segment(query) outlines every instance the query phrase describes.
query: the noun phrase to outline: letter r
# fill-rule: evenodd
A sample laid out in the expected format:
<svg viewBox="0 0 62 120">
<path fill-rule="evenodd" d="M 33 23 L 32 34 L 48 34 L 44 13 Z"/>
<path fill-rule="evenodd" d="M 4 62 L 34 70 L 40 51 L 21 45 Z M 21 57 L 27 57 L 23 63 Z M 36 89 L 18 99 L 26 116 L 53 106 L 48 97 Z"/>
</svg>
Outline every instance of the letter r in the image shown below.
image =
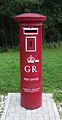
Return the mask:
<svg viewBox="0 0 62 120">
<path fill-rule="evenodd" d="M 36 67 L 37 66 L 32 66 L 32 72 L 37 72 Z"/>
</svg>

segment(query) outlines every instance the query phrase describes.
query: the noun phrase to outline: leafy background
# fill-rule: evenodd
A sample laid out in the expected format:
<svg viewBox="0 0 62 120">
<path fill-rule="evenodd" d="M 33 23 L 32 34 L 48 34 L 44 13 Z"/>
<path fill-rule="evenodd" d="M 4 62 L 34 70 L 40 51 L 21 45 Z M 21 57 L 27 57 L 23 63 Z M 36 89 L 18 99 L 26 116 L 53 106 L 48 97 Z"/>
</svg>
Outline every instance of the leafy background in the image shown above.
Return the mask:
<svg viewBox="0 0 62 120">
<path fill-rule="evenodd" d="M 14 20 L 13 17 L 19 14 L 27 13 L 31 12 L 32 14 L 32 12 L 36 13 L 43 14 L 46 16 L 47 16 L 47 20 L 44 24 L 43 29 L 44 27 L 43 32 L 44 36 L 43 41 L 43 43 L 50 43 L 55 42 L 57 43 L 58 41 L 62 41 L 62 1 L 60 0 L 61 1 L 55 0 L 10 0 L 12 1 L 8 0 L 1 0 L 0 3 L 0 46 L 4 47 L 4 46 L 8 47 L 6 46 L 17 46 L 19 45 L 18 34 L 18 28 L 17 24 Z"/>
</svg>

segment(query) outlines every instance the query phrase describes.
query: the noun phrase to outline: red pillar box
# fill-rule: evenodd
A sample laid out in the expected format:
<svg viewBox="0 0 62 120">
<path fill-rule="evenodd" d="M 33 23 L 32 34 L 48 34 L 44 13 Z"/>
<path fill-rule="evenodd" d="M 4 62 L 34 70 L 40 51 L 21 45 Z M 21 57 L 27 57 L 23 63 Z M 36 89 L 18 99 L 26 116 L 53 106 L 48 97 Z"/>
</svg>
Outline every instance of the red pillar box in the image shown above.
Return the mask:
<svg viewBox="0 0 62 120">
<path fill-rule="evenodd" d="M 15 20 L 18 22 L 19 26 L 19 30 L 20 46 L 20 57 L 21 63 L 20 61 L 21 71 L 21 86 L 20 84 L 21 88 L 21 106 L 22 106 L 29 109 L 34 109 L 40 107 L 42 104 L 42 76 L 41 78 L 42 74 L 42 56 L 41 58 L 42 54 L 42 22 L 46 20 L 46 16 L 41 15 L 39 14 L 31 13 L 27 13 L 25 14 L 19 15 L 15 17 Z"/>
</svg>

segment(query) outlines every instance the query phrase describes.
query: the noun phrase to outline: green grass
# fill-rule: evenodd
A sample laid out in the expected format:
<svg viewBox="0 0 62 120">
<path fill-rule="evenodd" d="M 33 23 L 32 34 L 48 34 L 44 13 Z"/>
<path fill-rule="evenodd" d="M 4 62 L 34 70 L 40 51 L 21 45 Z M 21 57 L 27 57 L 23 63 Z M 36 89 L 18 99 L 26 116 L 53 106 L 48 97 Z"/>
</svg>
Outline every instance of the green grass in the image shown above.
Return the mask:
<svg viewBox="0 0 62 120">
<path fill-rule="evenodd" d="M 56 100 L 62 101 L 62 48 L 60 49 L 47 49 L 43 50 L 43 92 L 50 92 L 54 94 L 55 101 Z"/>
<path fill-rule="evenodd" d="M 8 52 L 0 53 L 0 93 L 14 92 L 18 92 L 20 88 L 19 85 L 20 78 L 19 67 L 19 53 L 15 51 L 16 52 Z"/>
<path fill-rule="evenodd" d="M 43 67 L 42 70 L 43 70 L 42 74 L 43 82 L 43 92 L 53 93 L 55 100 L 62 101 L 62 48 L 57 49 L 59 48 L 55 49 L 44 49 L 43 52 L 43 59 L 42 63 Z M 20 92 L 20 85 L 19 87 L 20 81 L 20 66 L 19 61 L 20 63 L 19 58 L 19 52 L 17 51 L 8 51 L 10 52 L 6 52 L 0 53 L 0 94 L 4 94 L 10 92 Z"/>
</svg>

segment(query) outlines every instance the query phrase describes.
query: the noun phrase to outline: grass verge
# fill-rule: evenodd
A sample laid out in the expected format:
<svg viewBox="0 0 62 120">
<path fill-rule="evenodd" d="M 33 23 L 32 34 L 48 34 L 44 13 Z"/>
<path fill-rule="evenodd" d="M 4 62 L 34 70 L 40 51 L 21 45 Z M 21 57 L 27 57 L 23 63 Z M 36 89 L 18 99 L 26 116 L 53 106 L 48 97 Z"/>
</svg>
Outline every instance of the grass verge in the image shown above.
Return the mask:
<svg viewBox="0 0 62 120">
<path fill-rule="evenodd" d="M 54 97 L 56 101 L 62 101 L 62 48 L 58 48 L 54 49 L 43 49 L 43 56 L 42 67 L 43 65 L 42 70 L 43 87 L 43 92 L 53 93 Z M 20 92 L 20 74 L 19 53 L 18 51 L 10 51 L 6 52 L 0 53 L 0 94 L 5 94 L 9 92 Z"/>
</svg>

